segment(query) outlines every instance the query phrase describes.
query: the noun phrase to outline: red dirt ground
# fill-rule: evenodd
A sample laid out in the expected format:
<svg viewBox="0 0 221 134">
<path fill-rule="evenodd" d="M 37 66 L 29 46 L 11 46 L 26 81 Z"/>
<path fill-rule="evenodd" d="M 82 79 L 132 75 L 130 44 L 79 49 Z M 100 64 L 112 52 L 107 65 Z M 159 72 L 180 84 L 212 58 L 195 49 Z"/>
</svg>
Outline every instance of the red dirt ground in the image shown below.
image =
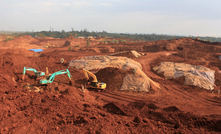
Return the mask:
<svg viewBox="0 0 221 134">
<path fill-rule="evenodd" d="M 221 86 L 221 75 L 219 71 L 221 68 L 220 60 L 217 58 L 220 54 L 220 44 L 200 41 L 187 38 L 175 40 L 167 40 L 147 42 L 123 43 L 116 44 L 114 43 L 104 44 L 100 48 L 99 42 L 93 41 L 91 46 L 86 45 L 86 40 L 72 37 L 64 39 L 36 39 L 29 36 L 25 36 L 6 42 L 0 42 L 1 49 L 0 56 L 0 133 L 45 133 L 49 134 L 53 133 L 89 133 L 93 134 L 106 133 L 203 133 L 221 133 L 221 98 L 218 92 Z M 109 51 L 103 51 L 104 47 L 111 48 L 118 52 L 123 51 L 134 50 L 147 54 L 138 58 L 133 58 L 130 54 L 121 56 L 130 57 L 141 63 L 144 72 L 153 80 L 161 84 L 162 90 L 156 93 L 152 88 L 149 93 L 144 92 L 118 91 L 123 81 L 124 74 L 133 73 L 114 68 L 107 68 L 99 70 L 96 74 L 99 81 L 107 83 L 107 89 L 100 92 L 90 89 L 82 92 L 81 86 L 86 80 L 82 71 L 74 68 L 69 68 L 67 64 L 59 64 L 60 58 L 64 58 L 67 61 L 74 60 L 86 56 L 113 54 Z M 158 74 L 151 69 L 162 61 L 168 61 L 181 62 L 205 66 L 216 71 L 215 76 L 215 80 L 216 87 L 214 93 L 194 86 L 183 86 L 184 78 L 169 80 L 165 79 L 159 74 Z M 43 86 L 39 85 L 39 80 L 36 80 L 33 72 L 27 71 L 24 82 L 21 80 L 23 67 L 33 67 L 38 71 L 46 71 L 47 66 L 50 74 L 63 69 L 69 69 L 72 75 L 72 85 L 69 85 L 69 80 L 66 74 L 56 76 L 55 80 L 52 84 Z M 57 47 L 44 48 L 43 52 L 36 53 L 26 50 L 35 46 L 41 47 L 48 43 L 60 46 Z M 76 41 L 80 46 L 81 50 L 73 48 L 73 50 L 68 51 L 68 46 L 62 47 L 68 39 L 73 46 Z M 30 91 L 26 86 L 28 82 L 31 86 L 36 86 L 43 90 L 39 92 Z M 97 49 L 102 48 L 99 54 L 91 51 L 81 52 L 84 50 L 88 50 L 87 47 L 91 49 L 93 46 Z M 166 46 L 169 43 L 173 43 L 178 48 L 173 48 L 173 51 L 167 51 Z"/>
</svg>

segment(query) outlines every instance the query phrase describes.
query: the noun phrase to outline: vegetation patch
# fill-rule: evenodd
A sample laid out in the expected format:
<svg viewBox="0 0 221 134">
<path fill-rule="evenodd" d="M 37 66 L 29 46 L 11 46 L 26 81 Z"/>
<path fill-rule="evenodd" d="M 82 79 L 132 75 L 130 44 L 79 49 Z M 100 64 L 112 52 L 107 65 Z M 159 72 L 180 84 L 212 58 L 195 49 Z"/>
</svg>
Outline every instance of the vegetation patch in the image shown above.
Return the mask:
<svg viewBox="0 0 221 134">
<path fill-rule="evenodd" d="M 10 36 L 8 37 L 6 37 L 5 42 L 12 40 L 14 39 Z"/>
</svg>

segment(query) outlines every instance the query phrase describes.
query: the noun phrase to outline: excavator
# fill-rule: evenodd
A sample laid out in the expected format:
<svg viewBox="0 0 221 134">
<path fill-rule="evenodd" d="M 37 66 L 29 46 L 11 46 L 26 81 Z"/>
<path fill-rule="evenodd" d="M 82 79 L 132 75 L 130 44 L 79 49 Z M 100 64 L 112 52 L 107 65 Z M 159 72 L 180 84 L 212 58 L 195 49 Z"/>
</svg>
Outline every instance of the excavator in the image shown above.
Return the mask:
<svg viewBox="0 0 221 134">
<path fill-rule="evenodd" d="M 89 77 L 90 75 L 93 79 L 93 80 L 90 84 L 91 87 L 93 88 L 102 89 L 102 90 L 106 88 L 106 83 L 102 82 L 98 82 L 96 76 L 91 72 L 83 68 L 81 69 L 83 70 L 85 77 L 86 77 L 88 82 L 89 82 Z"/>
<path fill-rule="evenodd" d="M 65 70 L 61 70 L 56 72 L 52 74 L 47 75 L 45 78 L 40 80 L 40 84 L 49 84 L 53 82 L 55 77 L 55 76 L 67 73 L 68 76 L 70 81 L 69 84 L 71 85 L 72 84 L 71 81 L 71 74 L 69 70 L 67 69 L 63 69 Z"/>
<path fill-rule="evenodd" d="M 65 64 L 67 62 L 63 59 L 65 58 L 61 58 L 60 60 L 60 64 Z"/>
<path fill-rule="evenodd" d="M 39 71 L 36 70 L 36 69 L 28 67 L 24 67 L 23 72 L 22 80 L 24 80 L 26 71 L 33 71 L 34 72 L 36 77 L 40 77 L 45 75 L 45 72 Z"/>
</svg>

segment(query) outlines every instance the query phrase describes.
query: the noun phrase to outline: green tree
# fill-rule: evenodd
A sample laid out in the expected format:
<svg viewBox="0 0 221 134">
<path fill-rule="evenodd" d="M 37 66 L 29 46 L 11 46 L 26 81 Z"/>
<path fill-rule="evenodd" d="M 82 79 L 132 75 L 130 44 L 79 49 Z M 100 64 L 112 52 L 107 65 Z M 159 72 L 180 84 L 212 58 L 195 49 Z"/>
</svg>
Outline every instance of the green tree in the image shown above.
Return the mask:
<svg viewBox="0 0 221 134">
<path fill-rule="evenodd" d="M 73 36 L 72 33 L 68 33 L 69 36 Z"/>
<path fill-rule="evenodd" d="M 61 33 L 61 38 L 66 38 L 67 36 L 66 37 L 66 33 L 63 29 Z"/>
<path fill-rule="evenodd" d="M 87 46 L 91 45 L 88 39 L 87 42 Z"/>
<path fill-rule="evenodd" d="M 14 39 L 11 37 L 7 37 L 5 40 L 5 42 L 12 40 Z"/>
<path fill-rule="evenodd" d="M 46 36 L 44 34 L 40 33 L 39 32 L 39 37 L 44 38 Z"/>
<path fill-rule="evenodd" d="M 68 49 L 69 52 L 71 49 L 71 44 Z"/>
</svg>

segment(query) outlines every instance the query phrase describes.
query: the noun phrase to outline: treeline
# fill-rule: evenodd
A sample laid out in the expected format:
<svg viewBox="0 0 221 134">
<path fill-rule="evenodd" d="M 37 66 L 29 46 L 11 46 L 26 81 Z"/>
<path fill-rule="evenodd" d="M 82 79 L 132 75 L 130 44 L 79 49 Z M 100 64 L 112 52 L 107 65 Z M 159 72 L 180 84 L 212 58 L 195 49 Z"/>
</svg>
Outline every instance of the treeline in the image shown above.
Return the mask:
<svg viewBox="0 0 221 134">
<path fill-rule="evenodd" d="M 73 31 L 65 32 L 64 30 L 60 31 L 54 31 L 48 30 L 50 31 L 32 32 L 14 33 L 12 34 L 15 36 L 29 35 L 33 37 L 48 37 L 61 38 L 65 38 L 70 36 L 79 37 L 86 37 L 90 36 L 97 37 L 104 37 L 123 38 L 135 39 L 139 40 L 147 41 L 166 40 L 177 39 L 185 37 L 189 37 L 194 39 L 196 38 L 200 38 L 198 39 L 212 42 L 221 42 L 221 38 L 219 37 L 205 37 L 187 36 L 170 35 L 156 34 L 138 34 L 120 33 L 109 33 L 105 31 L 99 32 L 93 32 L 95 31 L 90 32 L 85 29 L 86 30 L 77 31 Z"/>
</svg>

